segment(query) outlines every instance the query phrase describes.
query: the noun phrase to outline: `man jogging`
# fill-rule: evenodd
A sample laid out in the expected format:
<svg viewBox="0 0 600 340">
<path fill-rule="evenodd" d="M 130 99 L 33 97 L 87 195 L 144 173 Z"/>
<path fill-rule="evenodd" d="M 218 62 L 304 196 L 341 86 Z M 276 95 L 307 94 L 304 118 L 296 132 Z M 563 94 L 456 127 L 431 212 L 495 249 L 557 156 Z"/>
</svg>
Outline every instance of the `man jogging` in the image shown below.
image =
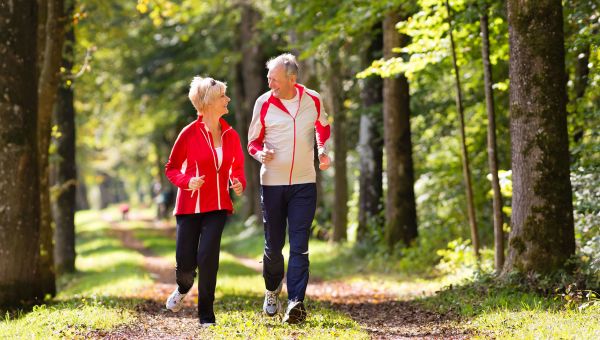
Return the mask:
<svg viewBox="0 0 600 340">
<path fill-rule="evenodd" d="M 316 208 L 316 174 L 314 166 L 314 144 L 316 140 L 321 171 L 326 170 L 330 164 L 330 160 L 326 153 L 326 143 L 330 135 L 330 128 L 320 95 L 316 92 L 296 82 L 298 71 L 298 65 L 294 56 L 290 54 L 283 54 L 267 61 L 269 91 L 258 98 L 255 103 L 252 120 L 249 128 L 248 151 L 257 160 L 262 163 L 260 174 L 261 188 L 261 201 L 265 234 L 265 245 L 263 259 L 263 273 L 266 289 L 263 311 L 269 316 L 275 316 L 282 307 L 278 297 L 284 276 L 284 259 L 282 252 L 285 240 L 286 226 L 288 227 L 290 250 L 287 277 L 288 304 L 283 321 L 292 324 L 303 322 L 306 318 L 306 310 L 303 303 L 309 276 L 309 257 L 308 245 L 309 235 Z"/>
</svg>

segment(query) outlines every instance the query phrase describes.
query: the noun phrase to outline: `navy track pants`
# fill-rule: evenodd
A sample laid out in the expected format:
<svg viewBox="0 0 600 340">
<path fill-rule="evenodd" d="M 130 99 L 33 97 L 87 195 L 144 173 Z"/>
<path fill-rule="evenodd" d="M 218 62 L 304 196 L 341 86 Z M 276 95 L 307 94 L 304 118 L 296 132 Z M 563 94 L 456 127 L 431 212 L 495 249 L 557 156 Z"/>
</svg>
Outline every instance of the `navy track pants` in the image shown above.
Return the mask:
<svg viewBox="0 0 600 340">
<path fill-rule="evenodd" d="M 310 231 L 316 208 L 316 183 L 307 183 L 305 184 L 270 186 L 261 185 L 261 199 L 265 237 L 265 243 L 263 259 L 263 273 L 266 289 L 274 291 L 283 279 L 284 275 L 284 258 L 282 254 L 286 233 L 286 224 L 289 229 L 289 240 L 290 248 L 287 277 L 288 300 L 303 301 L 309 277 L 309 265 L 308 244 Z"/>
</svg>

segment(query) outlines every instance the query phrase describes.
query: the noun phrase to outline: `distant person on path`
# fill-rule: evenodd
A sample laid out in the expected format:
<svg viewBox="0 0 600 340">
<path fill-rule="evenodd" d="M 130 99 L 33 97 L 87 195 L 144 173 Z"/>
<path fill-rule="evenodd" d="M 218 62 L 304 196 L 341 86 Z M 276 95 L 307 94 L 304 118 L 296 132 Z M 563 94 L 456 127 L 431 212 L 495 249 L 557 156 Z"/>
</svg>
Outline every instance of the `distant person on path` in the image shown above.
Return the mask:
<svg viewBox="0 0 600 340">
<path fill-rule="evenodd" d="M 279 298 L 284 276 L 284 258 L 282 254 L 287 226 L 289 235 L 290 250 L 287 277 L 288 303 L 283 321 L 292 324 L 303 322 L 307 314 L 303 303 L 309 276 L 309 253 L 308 244 L 310 231 L 316 208 L 316 174 L 314 166 L 314 150 L 315 136 L 318 149 L 319 166 L 321 170 L 326 170 L 331 163 L 326 151 L 326 143 L 330 135 L 330 128 L 320 94 L 297 83 L 298 65 L 294 56 L 290 54 L 283 54 L 267 62 L 268 73 L 267 78 L 270 91 L 260 96 L 256 101 L 248 137 L 248 152 L 262 164 L 260 174 L 265 242 L 263 261 L 263 273 L 266 289 L 263 310 L 268 316 L 275 316 L 281 309 Z"/>
<path fill-rule="evenodd" d="M 240 197 L 246 185 L 244 173 L 244 156 L 239 135 L 222 117 L 228 110 L 229 97 L 225 94 L 226 86 L 223 82 L 210 78 L 194 77 L 190 85 L 189 98 L 197 111 L 197 119 L 182 129 L 173 147 L 166 166 L 166 176 L 178 188 L 174 212 L 177 224 L 176 253 L 176 281 L 178 286 L 167 299 L 166 308 L 176 313 L 182 308 L 182 301 L 193 285 L 197 267 L 198 269 L 198 315 L 201 326 L 209 326 L 215 324 L 215 316 L 213 306 L 219 258 L 221 238 L 227 216 L 233 212 L 233 207 L 229 192 L 230 187 Z"/>
</svg>

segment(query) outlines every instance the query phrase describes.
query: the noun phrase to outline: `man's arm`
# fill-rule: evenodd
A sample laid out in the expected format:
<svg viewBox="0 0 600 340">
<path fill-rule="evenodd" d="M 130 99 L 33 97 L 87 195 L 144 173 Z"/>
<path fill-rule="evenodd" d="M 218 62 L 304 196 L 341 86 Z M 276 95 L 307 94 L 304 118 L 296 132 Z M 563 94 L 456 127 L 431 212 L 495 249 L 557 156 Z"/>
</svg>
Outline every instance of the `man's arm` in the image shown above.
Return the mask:
<svg viewBox="0 0 600 340">
<path fill-rule="evenodd" d="M 252 119 L 249 127 L 248 138 L 248 147 L 247 147 L 249 154 L 253 157 L 258 161 L 261 162 L 261 156 L 264 146 L 263 147 L 265 132 L 264 117 L 268 108 L 268 103 L 260 101 L 260 97 L 256 102 L 254 107 Z"/>
<path fill-rule="evenodd" d="M 315 134 L 317 146 L 319 162 L 320 162 L 319 167 L 321 170 L 325 170 L 329 168 L 330 164 L 330 160 L 327 154 L 327 143 L 330 137 L 330 125 L 320 96 L 315 97 L 315 104 L 317 108 L 317 112 L 318 116 L 315 122 Z"/>
</svg>

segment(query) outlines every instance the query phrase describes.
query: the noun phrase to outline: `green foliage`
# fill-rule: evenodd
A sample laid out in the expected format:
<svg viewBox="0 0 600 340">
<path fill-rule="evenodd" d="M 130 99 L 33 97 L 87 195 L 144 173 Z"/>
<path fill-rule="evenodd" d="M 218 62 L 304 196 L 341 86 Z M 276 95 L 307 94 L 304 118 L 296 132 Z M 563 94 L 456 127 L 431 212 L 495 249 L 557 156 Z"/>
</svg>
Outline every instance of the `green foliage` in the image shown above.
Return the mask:
<svg viewBox="0 0 600 340">
<path fill-rule="evenodd" d="M 479 272 L 488 273 L 493 272 L 493 250 L 486 248 L 480 250 L 480 260 L 475 255 L 470 240 L 464 240 L 460 238 L 453 241 L 449 242 L 447 248 L 438 250 L 437 253 L 441 258 L 436 268 L 442 275 L 453 275 L 465 278 L 471 277 Z"/>
<path fill-rule="evenodd" d="M 343 90 L 345 98 L 343 113 L 347 118 L 348 170 L 349 183 L 357 184 L 359 153 L 356 149 L 360 114 L 364 113 L 360 101 L 360 82 L 356 77 L 367 62 L 374 65 L 360 75 L 372 74 L 384 76 L 405 72 L 410 82 L 412 135 L 419 229 L 419 237 L 414 246 L 386 255 L 380 249 L 384 211 L 370 222 L 367 239 L 343 248 L 350 259 L 360 258 L 366 268 L 379 268 L 382 272 L 425 273 L 447 272 L 452 268 L 472 268 L 466 245 L 456 244 L 448 249 L 448 242 L 469 237 L 461 165 L 454 83 L 449 47 L 447 11 L 442 0 L 421 0 L 410 4 L 405 1 L 293 1 L 249 1 L 261 14 L 258 38 L 264 46 L 266 56 L 289 50 L 297 51 L 308 66 L 316 90 L 329 76 L 328 59 L 332 49 L 342 65 Z M 81 68 L 86 52 L 92 53 L 92 58 L 83 75 L 74 81 L 78 118 L 78 166 L 86 184 L 95 186 L 108 176 L 121 179 L 129 193 L 148 192 L 151 182 L 162 175 L 162 167 L 178 131 L 196 116 L 187 98 L 187 86 L 193 74 L 210 75 L 227 81 L 232 91 L 236 85 L 234 79 L 242 56 L 239 47 L 240 6 L 236 3 L 153 0 L 120 3 L 112 1 L 85 0 L 80 2 L 77 12 L 77 69 Z M 504 3 L 499 2 L 450 0 L 457 53 L 463 87 L 468 152 L 471 159 L 476 211 L 483 248 L 493 245 L 491 189 L 487 159 L 487 121 L 484 98 L 479 17 L 483 2 L 489 3 L 489 24 L 500 172 L 505 217 L 505 229 L 509 229 L 512 194 L 508 100 L 508 28 Z M 597 178 L 600 150 L 600 85 L 597 9 L 590 0 L 564 3 L 569 98 L 568 115 L 572 160 L 575 216 L 578 253 L 587 274 L 598 273 L 599 234 L 597 216 Z M 410 44 L 399 50 L 399 57 L 388 61 L 364 60 L 364 48 L 380 29 L 380 22 L 388 10 L 399 10 L 406 18 L 397 25 L 399 31 L 410 36 Z M 324 172 L 323 177 L 322 205 L 313 226 L 314 235 L 327 236 L 331 225 L 331 209 L 335 190 L 330 172 Z M 579 98 L 576 93 L 576 68 L 586 45 L 589 49 L 587 85 Z M 223 242 L 233 252 L 260 254 L 262 245 L 231 237 Z M 349 218 L 350 231 L 356 228 L 358 195 L 357 185 L 350 185 Z M 147 245 L 166 257 L 170 245 L 148 231 L 138 231 L 146 234 Z M 260 235 L 260 228 L 248 232 Z"/>
<path fill-rule="evenodd" d="M 564 307 L 568 309 L 576 309 L 582 310 L 591 307 L 591 306 L 600 304 L 600 299 L 598 293 L 592 290 L 583 290 L 577 289 L 577 285 L 574 283 L 567 286 L 564 292 L 560 292 L 560 289 L 557 289 L 558 298 L 560 298 L 564 303 Z"/>
<path fill-rule="evenodd" d="M 574 194 L 574 209 L 575 231 L 576 240 L 578 245 L 578 255 L 581 261 L 580 268 L 587 275 L 591 277 L 595 277 L 595 281 L 592 285 L 596 287 L 600 287 L 600 191 L 600 176 L 597 170 L 580 168 L 571 172 L 571 182 L 573 186 Z"/>
</svg>

